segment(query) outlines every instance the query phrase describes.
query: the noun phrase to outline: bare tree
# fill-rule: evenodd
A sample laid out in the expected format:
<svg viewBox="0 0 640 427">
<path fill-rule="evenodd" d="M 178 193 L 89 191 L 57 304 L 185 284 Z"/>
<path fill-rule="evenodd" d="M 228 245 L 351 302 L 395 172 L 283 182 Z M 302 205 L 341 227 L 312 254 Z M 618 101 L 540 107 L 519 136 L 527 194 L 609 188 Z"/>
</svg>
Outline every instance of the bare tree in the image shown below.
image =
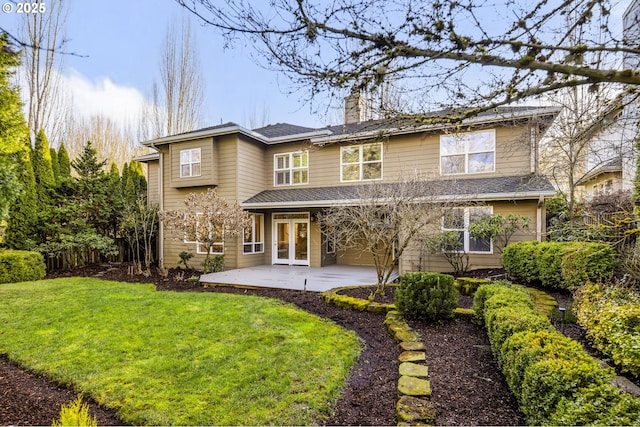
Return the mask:
<svg viewBox="0 0 640 427">
<path fill-rule="evenodd" d="M 62 121 L 57 115 L 63 108 L 64 99 L 61 95 L 60 80 L 63 63 L 60 53 L 66 43 L 64 32 L 67 14 L 65 3 L 61 0 L 52 0 L 45 3 L 44 13 L 30 13 L 22 14 L 23 22 L 20 31 L 20 37 L 24 42 L 23 54 L 22 77 L 26 82 L 26 89 L 24 94 L 27 123 L 32 141 L 40 129 L 44 129 L 52 141 L 58 141 L 62 130 Z"/>
<path fill-rule="evenodd" d="M 244 35 L 253 42 L 267 66 L 286 72 L 301 88 L 310 88 L 312 95 L 327 91 L 344 93 L 344 88 L 378 86 L 386 81 L 405 82 L 404 89 L 413 91 L 431 107 L 417 106 L 421 111 L 432 111 L 434 106 L 465 106 L 458 109 L 459 119 L 560 88 L 615 83 L 636 87 L 640 82 L 640 72 L 631 68 L 619 70 L 620 55 L 638 59 L 640 51 L 635 41 L 625 39 L 610 21 L 613 7 L 623 7 L 615 0 L 585 0 L 553 2 L 542 0 L 531 2 L 488 2 L 479 0 L 418 2 L 410 0 L 339 0 L 330 2 L 274 0 L 269 7 L 261 7 L 249 0 L 176 0 L 184 7 L 221 31 L 232 41 Z M 565 16 L 572 16 L 568 26 Z"/>
<path fill-rule="evenodd" d="M 204 99 L 204 82 L 197 53 L 195 37 L 192 31 L 190 21 L 184 18 L 179 29 L 174 22 L 169 25 L 166 34 L 160 64 L 160 84 L 154 83 L 152 93 L 151 110 L 143 113 L 151 123 L 145 133 L 152 132 L 145 137 L 153 138 L 166 135 L 176 134 L 193 130 L 198 126 L 202 116 L 202 110 Z"/>
<path fill-rule="evenodd" d="M 426 233 L 433 232 L 432 227 L 439 229 L 441 219 L 445 211 L 456 203 L 452 197 L 442 199 L 446 195 L 457 194 L 448 188 L 452 183 L 441 180 L 427 180 L 418 174 L 410 176 L 401 176 L 395 183 L 377 183 L 365 184 L 358 187 L 356 200 L 352 203 L 332 206 L 321 215 L 321 229 L 326 238 L 334 240 L 337 250 L 357 250 L 371 255 L 376 268 L 378 282 L 375 294 L 384 294 L 384 287 L 388 282 L 397 261 L 414 239 L 421 237 Z"/>
<path fill-rule="evenodd" d="M 206 250 L 205 267 L 205 273 L 209 272 L 207 267 L 211 265 L 210 256 L 215 246 L 227 239 L 232 239 L 242 234 L 243 229 L 250 226 L 250 217 L 240 206 L 237 202 L 230 202 L 218 195 L 216 189 L 209 188 L 206 193 L 189 193 L 185 198 L 183 208 L 167 211 L 159 211 L 159 217 L 165 227 L 175 231 L 176 238 L 182 240 L 186 238 L 195 242 Z"/>
<path fill-rule="evenodd" d="M 545 173 L 553 180 L 561 195 L 567 204 L 569 225 L 574 226 L 575 216 L 575 209 L 579 200 L 578 187 L 585 176 L 615 157 L 620 157 L 625 148 L 630 150 L 632 141 L 625 141 L 629 134 L 623 129 L 637 126 L 636 119 L 632 123 L 622 115 L 623 103 L 622 95 L 615 96 L 610 90 L 582 90 L 577 87 L 561 92 L 546 101 L 561 107 L 561 111 L 545 135 L 541 152 L 541 165 Z"/>
<path fill-rule="evenodd" d="M 105 115 L 100 114 L 87 117 L 71 115 L 66 117 L 63 138 L 71 159 L 75 157 L 81 153 L 87 141 L 91 141 L 98 154 L 99 158 L 105 159 L 109 164 L 114 163 L 120 168 L 141 150 L 137 140 L 133 125 L 123 126 Z"/>
</svg>

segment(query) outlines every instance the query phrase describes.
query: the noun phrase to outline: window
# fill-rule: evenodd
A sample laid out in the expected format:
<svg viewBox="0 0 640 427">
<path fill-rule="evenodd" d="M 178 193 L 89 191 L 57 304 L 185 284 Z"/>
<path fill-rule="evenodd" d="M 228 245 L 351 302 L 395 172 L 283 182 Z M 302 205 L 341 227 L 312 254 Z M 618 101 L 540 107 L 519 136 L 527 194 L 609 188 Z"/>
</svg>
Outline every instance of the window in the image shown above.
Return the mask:
<svg viewBox="0 0 640 427">
<path fill-rule="evenodd" d="M 211 224 L 203 230 L 200 226 L 200 214 L 198 214 L 198 219 L 196 222 L 195 227 L 191 226 L 191 228 L 185 221 L 185 232 L 183 241 L 187 244 L 196 244 L 196 254 L 207 254 L 207 250 L 206 243 L 201 242 L 201 232 L 204 231 L 208 232 L 209 240 L 211 243 L 211 254 L 223 254 L 224 252 L 223 234 L 221 225 L 213 227 Z"/>
<path fill-rule="evenodd" d="M 244 229 L 243 248 L 243 254 L 264 253 L 264 214 L 251 214 L 251 226 Z"/>
<path fill-rule="evenodd" d="M 195 177 L 201 175 L 201 148 L 194 148 L 196 149 L 180 150 L 180 178 L 189 177 Z"/>
<path fill-rule="evenodd" d="M 479 253 L 492 253 L 492 243 L 491 239 L 480 239 L 474 238 L 468 233 L 469 224 L 479 221 L 483 217 L 492 214 L 492 207 L 469 207 L 467 208 L 454 208 L 444 216 L 442 229 L 445 231 L 454 231 L 459 233 L 459 246 L 464 252 Z M 451 250 L 456 250 L 456 248 L 451 248 Z"/>
<path fill-rule="evenodd" d="M 382 178 L 382 143 L 376 143 L 357 146 L 341 147 L 341 181 L 352 181 L 373 180 Z"/>
<path fill-rule="evenodd" d="M 465 174 L 469 174 L 491 172 L 495 172 L 495 130 L 464 133 L 452 135 L 442 135 L 440 138 L 440 167 L 442 175 Z"/>
<path fill-rule="evenodd" d="M 308 184 L 308 151 L 303 152 L 298 152 L 278 154 L 274 155 L 274 186 Z"/>
</svg>

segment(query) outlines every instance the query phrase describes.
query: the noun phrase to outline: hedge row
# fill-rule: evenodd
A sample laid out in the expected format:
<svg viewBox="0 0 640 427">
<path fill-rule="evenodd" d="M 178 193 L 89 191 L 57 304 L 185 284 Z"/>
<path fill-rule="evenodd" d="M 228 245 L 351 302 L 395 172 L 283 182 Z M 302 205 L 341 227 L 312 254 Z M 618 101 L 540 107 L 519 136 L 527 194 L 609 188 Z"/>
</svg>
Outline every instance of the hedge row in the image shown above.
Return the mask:
<svg viewBox="0 0 640 427">
<path fill-rule="evenodd" d="M 609 244 L 588 242 L 547 242 L 525 241 L 511 244 L 504 248 L 502 254 L 502 264 L 509 275 L 516 277 L 526 283 L 540 283 L 544 288 L 574 290 L 588 281 L 595 281 L 607 279 L 612 275 L 617 263 L 614 249 Z"/>
<path fill-rule="evenodd" d="M 586 329 L 588 337 L 594 347 L 611 358 L 614 364 L 618 366 L 622 372 L 627 372 L 635 376 L 640 376 L 640 298 L 634 293 L 626 289 L 611 285 L 589 283 L 575 292 L 573 309 L 579 324 Z"/>
<path fill-rule="evenodd" d="M 615 375 L 611 369 L 602 368 L 597 361 L 584 352 L 580 344 L 557 332 L 546 317 L 537 312 L 528 293 L 522 288 L 505 281 L 498 281 L 493 284 L 481 286 L 476 293 L 474 305 L 478 319 L 486 326 L 492 350 L 507 381 L 530 425 L 638 425 L 640 421 L 640 398 L 635 398 L 610 384 Z"/>
<path fill-rule="evenodd" d="M 40 280 L 44 278 L 46 273 L 46 268 L 42 254 L 35 252 L 12 250 L 0 250 L 0 283 L 13 283 L 25 281 Z"/>
</svg>

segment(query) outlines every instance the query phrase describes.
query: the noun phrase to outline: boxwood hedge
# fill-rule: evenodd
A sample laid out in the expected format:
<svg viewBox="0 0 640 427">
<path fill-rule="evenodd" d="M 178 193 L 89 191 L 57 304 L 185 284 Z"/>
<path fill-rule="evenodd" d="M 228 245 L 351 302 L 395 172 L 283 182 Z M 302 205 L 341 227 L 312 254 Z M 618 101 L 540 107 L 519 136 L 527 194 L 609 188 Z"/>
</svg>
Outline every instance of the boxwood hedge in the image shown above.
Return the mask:
<svg viewBox="0 0 640 427">
<path fill-rule="evenodd" d="M 46 272 L 46 268 L 42 254 L 36 252 L 13 250 L 0 250 L 0 283 L 13 283 L 25 281 L 42 280 L 45 276 Z"/>
</svg>

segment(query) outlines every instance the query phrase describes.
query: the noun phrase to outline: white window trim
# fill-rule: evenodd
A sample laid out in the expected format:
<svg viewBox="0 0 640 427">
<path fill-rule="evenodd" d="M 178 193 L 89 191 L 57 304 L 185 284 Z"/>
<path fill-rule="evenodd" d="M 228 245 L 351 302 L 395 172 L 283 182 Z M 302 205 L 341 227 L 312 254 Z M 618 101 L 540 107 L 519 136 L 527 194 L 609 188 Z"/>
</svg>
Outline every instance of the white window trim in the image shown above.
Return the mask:
<svg viewBox="0 0 640 427">
<path fill-rule="evenodd" d="M 343 147 L 341 147 L 340 154 L 340 182 L 349 182 L 370 181 L 383 180 L 383 148 L 382 143 L 370 143 L 368 144 L 354 145 Z M 363 162 L 363 155 L 364 147 L 372 146 L 379 145 L 380 147 L 380 160 Z M 363 176 L 363 164 L 372 164 L 374 163 L 380 163 L 380 178 L 373 178 L 365 179 Z M 343 165 L 354 165 L 359 164 L 359 179 L 347 180 L 344 179 L 343 170 Z M 343 162 L 343 152 L 344 150 L 353 148 L 358 146 L 359 152 L 359 158 L 358 162 L 346 163 Z"/>
<path fill-rule="evenodd" d="M 274 154 L 273 167 L 274 173 L 273 177 L 274 187 L 291 186 L 308 185 L 309 179 L 309 154 L 307 150 L 300 152 L 301 151 Z M 294 171 L 307 171 L 307 178 L 306 182 L 294 183 Z M 301 156 L 306 155 L 306 166 L 302 167 L 294 167 L 293 157 L 297 155 Z M 289 167 L 281 169 L 277 168 L 277 161 L 278 157 L 283 157 L 288 155 L 288 161 Z M 289 177 L 289 183 L 278 184 L 277 179 L 277 173 L 288 173 Z"/>
<path fill-rule="evenodd" d="M 196 240 L 192 241 L 188 240 L 186 230 L 183 239 L 183 243 L 188 244 L 196 244 L 196 254 L 207 254 L 207 250 L 206 246 L 203 250 L 203 244 L 197 240 L 198 236 L 197 231 L 195 236 Z M 213 250 L 213 245 L 210 254 L 215 255 L 220 255 L 224 254 L 224 235 L 221 242 L 214 242 L 214 246 L 218 246 L 222 248 L 220 252 Z M 198 219 L 196 223 L 196 230 L 198 229 L 199 223 L 199 217 L 203 214 L 197 213 Z"/>
<path fill-rule="evenodd" d="M 264 214 L 253 213 L 255 214 L 249 214 L 252 218 L 251 232 L 252 236 L 252 242 L 244 242 L 244 229 L 242 236 L 242 244 L 243 246 L 242 251 L 243 255 L 262 254 L 265 252 L 264 235 Z M 256 237 L 255 228 L 255 222 L 259 217 L 261 220 L 260 235 Z M 245 251 L 245 245 L 251 245 L 253 251 Z M 261 245 L 261 250 L 255 251 L 256 245 Z"/>
<path fill-rule="evenodd" d="M 202 155 L 201 148 L 194 148 L 190 149 L 180 150 L 179 154 L 180 160 L 179 171 L 180 169 L 180 178 L 186 178 L 197 177 L 201 176 L 202 170 Z M 189 152 L 189 163 L 183 163 L 182 161 L 182 152 Z M 195 162 L 191 161 L 193 157 L 193 152 L 198 151 L 200 155 L 200 162 Z M 196 163 L 200 165 L 200 171 L 197 175 L 193 173 L 193 167 Z M 190 173 L 191 174 L 187 175 L 183 174 L 183 166 L 188 164 Z"/>
<path fill-rule="evenodd" d="M 464 209 L 464 229 L 445 228 L 444 223 L 444 218 L 443 216 L 441 230 L 444 231 L 463 231 L 464 235 L 463 242 L 463 253 L 474 254 L 490 255 L 494 253 L 493 239 L 490 239 L 489 245 L 490 249 L 489 251 L 469 251 L 471 237 L 469 232 L 470 216 L 470 211 L 473 209 L 489 209 L 490 212 L 489 215 L 493 215 L 493 206 L 472 206 L 468 207 L 453 208 L 456 209 Z"/>
<path fill-rule="evenodd" d="M 470 175 L 488 173 L 495 173 L 496 167 L 496 132 L 494 128 L 490 130 L 486 130 L 471 132 L 467 132 L 456 134 L 444 135 L 440 135 L 440 162 L 439 167 L 440 171 L 440 175 L 444 176 L 459 175 Z M 444 138 L 454 138 L 475 133 L 492 133 L 493 139 L 493 150 L 489 151 L 469 151 L 466 142 L 465 145 L 465 149 L 464 153 L 456 154 L 460 155 L 464 154 L 465 158 L 465 171 L 457 173 L 444 173 L 442 166 L 442 158 L 456 155 L 454 154 L 442 155 L 442 144 Z M 481 153 L 493 153 L 493 160 L 492 169 L 488 171 L 474 172 L 469 172 L 469 154 L 479 154 Z"/>
</svg>

